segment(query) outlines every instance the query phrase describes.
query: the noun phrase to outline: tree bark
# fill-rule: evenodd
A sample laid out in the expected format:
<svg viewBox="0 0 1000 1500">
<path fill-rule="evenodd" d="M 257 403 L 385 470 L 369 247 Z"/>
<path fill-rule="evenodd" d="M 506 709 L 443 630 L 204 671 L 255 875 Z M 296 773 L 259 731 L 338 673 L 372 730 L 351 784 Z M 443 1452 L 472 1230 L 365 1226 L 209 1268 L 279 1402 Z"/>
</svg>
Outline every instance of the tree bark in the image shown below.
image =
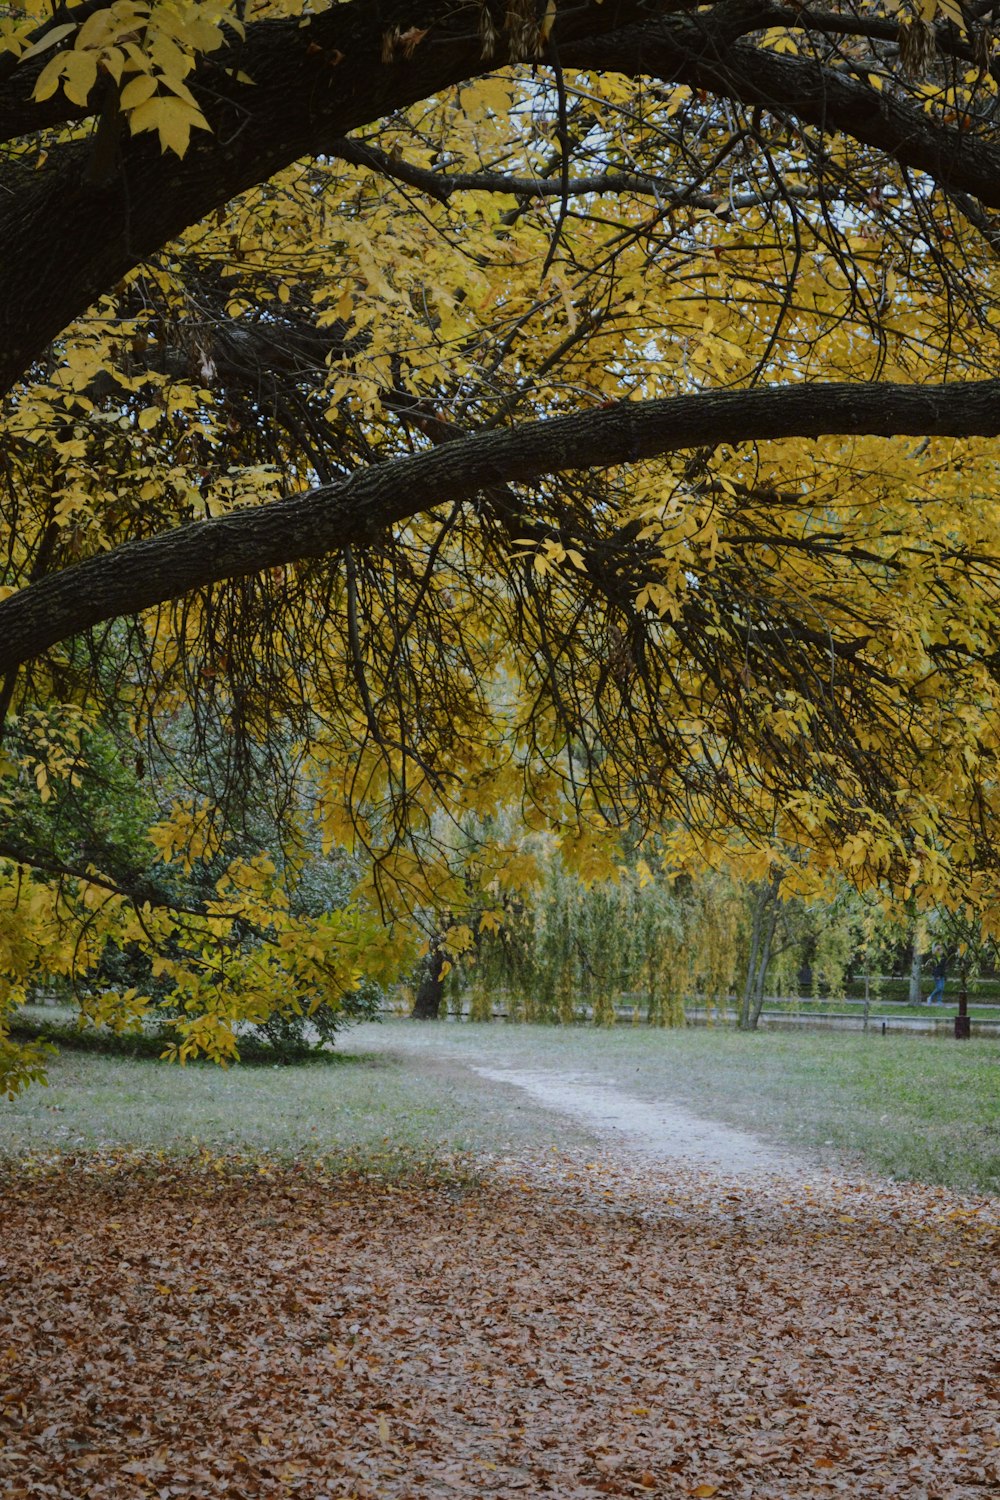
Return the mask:
<svg viewBox="0 0 1000 1500">
<path fill-rule="evenodd" d="M 768 895 L 768 904 L 756 982 L 754 1003 L 749 1029 L 757 1030 L 764 1000 L 764 988 L 769 967 L 776 928 L 780 911 L 779 882 L 772 882 Z"/>
<path fill-rule="evenodd" d="M 781 875 L 777 872 L 769 881 L 759 883 L 755 892 L 752 909 L 750 943 L 746 977 L 738 1024 L 740 1030 L 757 1030 L 763 1004 L 764 990 L 780 908 L 780 895 Z"/>
<path fill-rule="evenodd" d="M 750 940 L 750 949 L 738 1025 L 741 1030 L 750 1029 L 750 1019 L 761 939 L 764 904 L 767 890 L 761 885 L 755 893 L 752 909 Z"/>
<path fill-rule="evenodd" d="M 909 1005 L 917 1005 L 921 1003 L 922 979 L 922 957 L 916 932 L 914 932 L 912 948 L 909 982 Z"/>
</svg>

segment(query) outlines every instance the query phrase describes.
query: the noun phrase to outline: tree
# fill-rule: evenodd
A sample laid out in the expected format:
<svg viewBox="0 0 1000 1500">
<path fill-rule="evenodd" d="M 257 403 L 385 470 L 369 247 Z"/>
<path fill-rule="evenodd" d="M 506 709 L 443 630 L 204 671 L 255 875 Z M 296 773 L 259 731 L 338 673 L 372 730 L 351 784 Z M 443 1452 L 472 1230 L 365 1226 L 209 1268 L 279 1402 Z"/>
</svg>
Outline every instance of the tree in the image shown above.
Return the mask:
<svg viewBox="0 0 1000 1500">
<path fill-rule="evenodd" d="M 0 26 L 0 198 L 3 594 L 0 604 L 1 705 L 23 733 L 40 707 L 50 728 L 20 759 L 46 774 L 73 717 L 125 700 L 137 740 L 180 704 L 212 703 L 230 725 L 236 768 L 276 730 L 300 748 L 303 783 L 327 841 L 360 839 L 371 858 L 370 900 L 382 910 L 463 910 L 469 875 L 435 859 L 440 816 L 483 818 L 521 799 L 527 827 L 555 826 L 573 868 L 593 880 L 615 868 L 605 830 L 679 820 L 692 856 L 741 855 L 760 866 L 773 842 L 802 850 L 801 883 L 832 869 L 950 900 L 956 878 L 981 905 L 993 889 L 999 537 L 992 495 L 1000 403 L 993 351 L 1000 310 L 993 211 L 1000 207 L 990 7 L 838 3 L 823 11 L 736 0 L 694 7 L 670 1 L 346 0 L 308 14 L 293 0 L 258 5 L 86 0 L 50 12 L 6 6 Z M 517 879 L 517 839 L 471 857 L 480 888 Z M 160 848 L 174 855 L 222 815 L 210 806 L 171 815 Z M 192 1046 L 226 1013 L 216 989 L 192 1002 Z M 26 848 L 4 878 L 44 883 Z M 103 873 L 90 863 L 74 872 L 81 891 Z"/>
</svg>

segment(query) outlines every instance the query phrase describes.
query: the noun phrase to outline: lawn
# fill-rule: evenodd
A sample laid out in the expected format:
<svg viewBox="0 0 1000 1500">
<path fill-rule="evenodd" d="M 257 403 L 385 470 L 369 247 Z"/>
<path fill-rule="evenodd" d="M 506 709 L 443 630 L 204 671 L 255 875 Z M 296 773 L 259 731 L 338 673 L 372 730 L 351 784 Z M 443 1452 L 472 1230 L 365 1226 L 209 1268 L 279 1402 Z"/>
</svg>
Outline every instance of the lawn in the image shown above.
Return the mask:
<svg viewBox="0 0 1000 1500">
<path fill-rule="evenodd" d="M 0 1156 L 133 1149 L 185 1156 L 202 1148 L 227 1155 L 269 1154 L 285 1160 L 339 1155 L 351 1162 L 397 1158 L 402 1167 L 435 1156 L 469 1155 L 500 1148 L 515 1151 L 538 1140 L 547 1130 L 556 1144 L 577 1145 L 591 1138 L 568 1121 L 562 1122 L 529 1107 L 510 1113 L 503 1099 L 486 1094 L 475 1077 L 437 1069 L 431 1057 L 417 1065 L 372 1047 L 355 1031 L 340 1052 L 300 1064 L 235 1066 L 225 1070 L 207 1062 L 180 1067 L 150 1059 L 64 1051 L 52 1059 L 47 1087 L 31 1088 L 14 1101 L 0 1101 Z M 365 1033 L 377 1042 L 380 1028 L 370 1027 Z"/>
<path fill-rule="evenodd" d="M 404 1020 L 392 1020 L 346 1033 L 333 1060 L 288 1067 L 177 1068 L 146 1060 L 64 1053 L 51 1066 L 51 1085 L 0 1107 L 0 1154 L 131 1147 L 181 1154 L 203 1147 L 220 1152 L 266 1152 L 287 1158 L 394 1153 L 403 1159 L 441 1155 L 516 1152 L 531 1145 L 584 1146 L 596 1139 L 570 1120 L 534 1105 L 519 1092 L 490 1087 L 468 1069 L 470 1062 L 598 1076 L 647 1101 L 673 1099 L 699 1112 L 829 1160 L 847 1159 L 884 1175 L 1000 1194 L 1000 1040 L 822 1032 L 741 1034 L 727 1028 L 650 1029 L 623 1025 L 611 1030 L 447 1023 L 420 1026 Z"/>
<path fill-rule="evenodd" d="M 966 1041 L 923 1035 L 805 1031 L 742 1034 L 728 1028 L 687 1028 L 663 1031 L 624 1025 L 600 1033 L 586 1027 L 560 1028 L 451 1024 L 429 1029 L 398 1021 L 369 1036 L 369 1045 L 403 1047 L 457 1060 L 475 1056 L 499 1066 L 532 1067 L 585 1073 L 599 1071 L 618 1087 L 648 1100 L 675 1098 L 692 1109 L 792 1146 L 853 1158 L 868 1169 L 896 1177 L 1000 1194 L 1000 1038 Z"/>
</svg>

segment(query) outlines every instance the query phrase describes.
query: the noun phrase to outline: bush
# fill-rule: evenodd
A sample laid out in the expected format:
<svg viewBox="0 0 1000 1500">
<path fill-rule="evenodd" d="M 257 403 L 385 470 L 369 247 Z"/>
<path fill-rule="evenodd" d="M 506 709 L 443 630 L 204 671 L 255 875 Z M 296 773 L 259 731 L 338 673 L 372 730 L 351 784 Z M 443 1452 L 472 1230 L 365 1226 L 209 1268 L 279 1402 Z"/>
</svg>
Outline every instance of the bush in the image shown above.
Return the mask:
<svg viewBox="0 0 1000 1500">
<path fill-rule="evenodd" d="M 341 996 L 335 1005 L 321 1004 L 313 1014 L 291 1011 L 275 1012 L 266 1021 L 254 1026 L 254 1034 L 281 1057 L 297 1057 L 333 1046 L 337 1032 L 347 1025 L 377 1018 L 386 1001 L 384 991 L 375 981 L 365 978 L 357 989 Z"/>
</svg>

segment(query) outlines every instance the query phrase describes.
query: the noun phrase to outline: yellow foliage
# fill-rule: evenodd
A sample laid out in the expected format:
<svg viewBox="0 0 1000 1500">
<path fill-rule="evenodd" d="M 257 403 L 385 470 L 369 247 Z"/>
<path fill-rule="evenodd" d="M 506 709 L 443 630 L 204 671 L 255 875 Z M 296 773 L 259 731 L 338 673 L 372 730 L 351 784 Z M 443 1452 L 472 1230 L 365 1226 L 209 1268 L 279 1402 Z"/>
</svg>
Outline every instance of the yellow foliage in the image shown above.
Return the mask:
<svg viewBox="0 0 1000 1500">
<path fill-rule="evenodd" d="M 128 638 L 128 670 L 91 679 L 77 646 L 54 649 L 14 711 L 69 704 L 58 735 L 38 722 L 3 784 L 23 776 L 47 807 L 73 772 L 72 712 L 127 701 L 138 743 L 168 717 L 210 701 L 240 746 L 282 736 L 300 760 L 301 825 L 366 863 L 359 890 L 371 913 L 435 915 L 452 958 L 500 928 L 503 892 L 530 896 L 540 877 L 529 834 L 552 833 L 568 867 L 588 886 L 621 880 L 620 836 L 662 831 L 671 869 L 730 868 L 809 898 L 836 872 L 919 903 L 995 900 L 995 878 L 980 871 L 997 836 L 1000 707 L 995 642 L 1000 616 L 1000 536 L 994 451 L 986 441 L 820 437 L 691 448 L 582 477 L 569 463 L 538 484 L 495 485 L 455 505 L 447 493 L 345 555 L 270 569 L 150 610 Z M 993 373 L 1000 281 L 994 248 L 961 217 L 932 243 L 926 200 L 897 166 L 842 136 L 825 139 L 820 193 L 807 140 L 767 119 L 733 137 L 729 116 L 688 86 L 566 70 L 574 128 L 571 179 L 626 174 L 632 186 L 571 192 L 554 251 L 560 100 L 546 73 L 507 67 L 394 112 L 377 130 L 378 161 L 315 157 L 253 187 L 125 276 L 61 334 L 0 415 L 10 496 L 0 507 L 3 598 L 39 575 L 141 538 L 263 506 L 354 472 L 534 418 L 768 383 L 928 381 Z M 334 979 L 350 985 L 363 944 L 345 920 L 293 919 L 280 872 L 256 851 L 228 846 L 218 807 L 194 793 L 162 808 L 148 835 L 156 857 L 183 872 L 216 859 L 212 900 L 187 922 L 184 957 L 165 956 L 174 918 L 137 912 L 91 873 L 67 895 L 12 859 L 4 871 L 0 965 L 13 997 L 39 969 L 59 975 L 107 942 L 145 943 L 187 1009 L 176 1055 L 232 1056 L 239 1024 Z M 37 61 L 36 101 L 63 96 L 80 111 L 110 79 L 127 126 L 182 158 L 206 126 L 200 68 L 242 24 L 228 0 L 116 0 L 27 44 L 47 9 L 0 23 L 0 53 Z M 935 121 L 992 86 L 976 72 L 907 86 Z M 899 97 L 893 62 L 867 50 L 854 71 L 878 95 Z M 803 28 L 785 24 L 760 35 L 762 50 L 794 58 Z M 268 933 L 252 955 L 225 941 L 238 917 Z M 927 0 L 919 16 L 965 24 L 956 0 Z M 428 193 L 398 176 L 431 171 Z M 131 996 L 118 1014 L 139 1017 L 143 997 Z M 303 6 L 278 2 L 266 14 L 299 15 Z"/>
</svg>

